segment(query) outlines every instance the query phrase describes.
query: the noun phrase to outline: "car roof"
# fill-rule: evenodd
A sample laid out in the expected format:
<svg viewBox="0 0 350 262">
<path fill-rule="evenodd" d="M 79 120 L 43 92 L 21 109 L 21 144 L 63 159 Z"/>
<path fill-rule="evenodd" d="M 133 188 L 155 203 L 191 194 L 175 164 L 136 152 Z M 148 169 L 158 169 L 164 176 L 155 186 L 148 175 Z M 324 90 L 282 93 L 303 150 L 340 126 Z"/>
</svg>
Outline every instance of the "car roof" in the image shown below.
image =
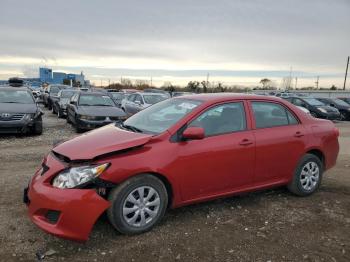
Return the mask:
<svg viewBox="0 0 350 262">
<path fill-rule="evenodd" d="M 4 90 L 13 91 L 13 90 L 15 91 L 20 90 L 25 91 L 29 91 L 27 87 L 13 87 L 8 86 L 4 87 L 1 87 L 0 90 Z"/>
<path fill-rule="evenodd" d="M 78 90 L 79 94 L 84 95 L 88 95 L 103 96 L 108 96 L 110 95 L 106 92 L 94 91 L 89 92 L 79 91 Z"/>
<path fill-rule="evenodd" d="M 209 94 L 201 94 L 187 95 L 179 97 L 173 98 L 176 99 L 188 99 L 199 100 L 209 102 L 217 102 L 231 100 L 245 100 L 249 99 L 250 100 L 255 100 L 253 99 L 259 100 L 280 101 L 284 101 L 284 100 L 278 97 L 251 94 L 235 93 L 211 93 Z"/>
</svg>

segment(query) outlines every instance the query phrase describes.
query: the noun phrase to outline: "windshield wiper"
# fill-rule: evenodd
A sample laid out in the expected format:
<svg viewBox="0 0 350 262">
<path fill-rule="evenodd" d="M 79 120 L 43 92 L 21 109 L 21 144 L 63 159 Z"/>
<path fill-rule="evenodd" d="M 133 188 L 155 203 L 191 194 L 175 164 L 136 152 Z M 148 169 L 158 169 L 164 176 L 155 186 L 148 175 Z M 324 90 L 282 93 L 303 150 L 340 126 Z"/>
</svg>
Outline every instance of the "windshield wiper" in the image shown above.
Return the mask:
<svg viewBox="0 0 350 262">
<path fill-rule="evenodd" d="M 112 105 L 100 104 L 96 104 L 93 106 L 110 106 Z"/>
<path fill-rule="evenodd" d="M 126 125 L 123 123 L 120 124 L 120 125 L 122 128 L 130 130 L 134 132 L 142 133 L 144 132 L 140 129 L 130 125 Z"/>
</svg>

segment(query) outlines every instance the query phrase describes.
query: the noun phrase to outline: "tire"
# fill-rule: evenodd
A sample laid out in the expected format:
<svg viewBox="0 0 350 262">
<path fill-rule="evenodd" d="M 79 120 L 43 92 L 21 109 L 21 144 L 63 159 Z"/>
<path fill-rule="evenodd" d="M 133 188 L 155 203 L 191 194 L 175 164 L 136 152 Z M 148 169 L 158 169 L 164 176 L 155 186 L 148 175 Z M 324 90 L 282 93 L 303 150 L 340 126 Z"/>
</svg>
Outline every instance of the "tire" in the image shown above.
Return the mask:
<svg viewBox="0 0 350 262">
<path fill-rule="evenodd" d="M 295 195 L 302 196 L 307 196 L 313 194 L 318 188 L 321 183 L 322 179 L 323 171 L 323 164 L 320 159 L 316 156 L 312 154 L 305 154 L 301 160 L 300 160 L 298 165 L 295 171 L 292 181 L 287 186 L 290 192 L 294 193 Z"/>
<path fill-rule="evenodd" d="M 69 124 L 71 124 L 71 122 L 69 118 L 68 112 L 67 111 L 66 122 Z"/>
<path fill-rule="evenodd" d="M 58 118 L 64 118 L 64 116 L 60 109 L 59 110 L 58 108 L 57 113 Z"/>
<path fill-rule="evenodd" d="M 47 106 L 48 110 L 52 110 L 52 105 L 49 101 Z"/>
<path fill-rule="evenodd" d="M 83 132 L 83 128 L 82 130 L 78 125 L 79 124 L 74 124 L 74 126 L 76 133 L 82 133 Z"/>
<path fill-rule="evenodd" d="M 57 114 L 56 107 L 53 103 L 52 108 L 52 112 L 53 114 Z"/>
<path fill-rule="evenodd" d="M 159 179 L 152 175 L 145 174 L 143 175 L 136 176 L 129 179 L 112 190 L 109 195 L 108 200 L 110 201 L 111 205 L 107 211 L 107 215 L 110 222 L 117 231 L 124 234 L 139 234 L 151 230 L 164 216 L 168 203 L 168 195 L 164 184 Z M 128 200 L 131 194 L 133 194 L 134 200 L 139 201 L 140 197 L 139 191 L 141 193 L 143 188 L 145 202 L 138 202 L 138 204 L 133 203 Z M 137 217 L 133 223 L 131 219 Z M 122 213 L 128 208 L 130 209 L 124 213 Z M 135 209 L 134 212 L 129 210 Z M 144 220 L 140 219 L 144 216 Z M 129 218 L 129 222 L 126 220 Z"/>
<path fill-rule="evenodd" d="M 347 114 L 344 112 L 340 112 L 340 119 L 341 121 L 345 121 L 347 118 Z"/>
<path fill-rule="evenodd" d="M 40 116 L 37 121 L 35 123 L 33 127 L 32 132 L 35 135 L 41 135 L 43 131 L 42 119 Z"/>
</svg>

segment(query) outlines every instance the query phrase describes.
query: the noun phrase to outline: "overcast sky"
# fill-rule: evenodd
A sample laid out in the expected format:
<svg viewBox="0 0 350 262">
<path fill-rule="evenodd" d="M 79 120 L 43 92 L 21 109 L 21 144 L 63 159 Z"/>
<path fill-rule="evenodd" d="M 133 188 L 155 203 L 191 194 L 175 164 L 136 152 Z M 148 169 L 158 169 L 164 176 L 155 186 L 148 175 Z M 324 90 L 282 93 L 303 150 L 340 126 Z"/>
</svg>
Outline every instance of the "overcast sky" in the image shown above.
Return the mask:
<svg viewBox="0 0 350 262">
<path fill-rule="evenodd" d="M 170 81 L 176 84 L 184 84 L 191 80 L 204 80 L 209 71 L 211 81 L 219 81 L 229 84 L 256 85 L 262 77 L 269 77 L 278 84 L 284 76 L 288 76 L 292 65 L 292 77 L 298 77 L 298 85 L 313 85 L 317 76 L 320 75 L 320 85 L 342 85 L 347 57 L 350 53 L 350 0 L 248 0 L 175 0 L 171 1 L 161 0 L 133 1 L 105 0 L 101 1 L 83 0 L 58 1 L 36 0 L 26 1 L 0 0 L 0 80 L 13 76 L 27 76 L 34 77 L 38 75 L 38 67 L 46 65 L 57 71 L 62 71 L 79 73 L 82 69 L 87 77 L 98 84 L 102 81 L 118 81 L 121 76 L 148 80 L 153 76 L 153 82 L 160 85 L 165 81 Z"/>
</svg>

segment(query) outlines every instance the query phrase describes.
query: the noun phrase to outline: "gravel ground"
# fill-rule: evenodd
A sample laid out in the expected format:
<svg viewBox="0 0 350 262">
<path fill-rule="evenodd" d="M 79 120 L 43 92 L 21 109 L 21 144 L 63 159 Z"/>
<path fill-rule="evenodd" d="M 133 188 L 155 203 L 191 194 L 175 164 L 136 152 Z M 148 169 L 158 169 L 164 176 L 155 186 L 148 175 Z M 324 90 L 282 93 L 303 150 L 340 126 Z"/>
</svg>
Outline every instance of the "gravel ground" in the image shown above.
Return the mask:
<svg viewBox="0 0 350 262">
<path fill-rule="evenodd" d="M 0 137 L 0 261 L 37 261 L 36 253 L 46 253 L 45 261 L 350 261 L 350 122 L 336 123 L 341 132 L 340 142 L 341 150 L 336 167 L 326 173 L 320 191 L 310 197 L 302 198 L 293 196 L 284 188 L 280 188 L 218 200 L 168 211 L 161 224 L 148 233 L 135 236 L 126 236 L 118 234 L 108 222 L 105 216 L 101 217 L 95 226 L 88 242 L 81 244 L 60 239 L 44 233 L 31 223 L 27 215 L 27 208 L 22 202 L 22 192 L 23 188 L 38 166 L 44 154 L 49 151 L 54 141 L 75 136 L 74 130 L 62 120 L 45 110 L 43 135 L 35 137 L 15 136 Z"/>
</svg>

